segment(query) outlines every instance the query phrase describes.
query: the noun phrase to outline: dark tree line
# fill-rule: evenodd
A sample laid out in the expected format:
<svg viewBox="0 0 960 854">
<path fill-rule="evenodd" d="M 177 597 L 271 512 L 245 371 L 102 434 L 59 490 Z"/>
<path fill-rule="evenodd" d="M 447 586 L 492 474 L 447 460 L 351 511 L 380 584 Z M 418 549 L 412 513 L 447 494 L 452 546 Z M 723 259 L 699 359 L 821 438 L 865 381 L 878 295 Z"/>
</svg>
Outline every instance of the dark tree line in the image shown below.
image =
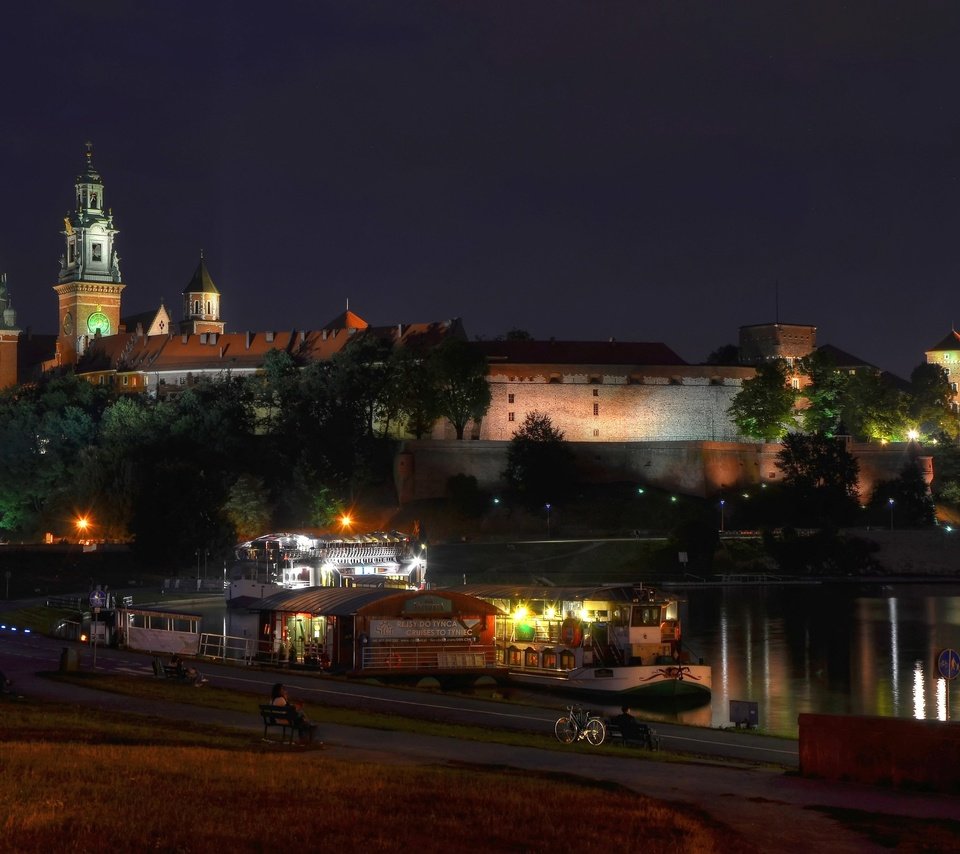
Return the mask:
<svg viewBox="0 0 960 854">
<path fill-rule="evenodd" d="M 490 402 L 485 361 L 467 342 L 451 338 L 430 349 L 396 348 L 372 335 L 360 335 L 330 360 L 300 364 L 295 353 L 272 352 L 257 377 L 203 380 L 170 397 L 112 396 L 106 389 L 68 375 L 46 377 L 34 385 L 11 388 L 0 394 L 0 535 L 32 540 L 45 532 L 72 537 L 77 518 L 88 515 L 94 524 L 89 537 L 130 540 L 145 557 L 184 564 L 200 549 L 213 555 L 226 554 L 234 543 L 275 526 L 328 524 L 342 507 L 370 487 L 390 481 L 395 438 L 403 435 L 424 436 L 439 419 L 448 419 L 461 439 L 468 421 L 482 417 Z"/>
</svg>

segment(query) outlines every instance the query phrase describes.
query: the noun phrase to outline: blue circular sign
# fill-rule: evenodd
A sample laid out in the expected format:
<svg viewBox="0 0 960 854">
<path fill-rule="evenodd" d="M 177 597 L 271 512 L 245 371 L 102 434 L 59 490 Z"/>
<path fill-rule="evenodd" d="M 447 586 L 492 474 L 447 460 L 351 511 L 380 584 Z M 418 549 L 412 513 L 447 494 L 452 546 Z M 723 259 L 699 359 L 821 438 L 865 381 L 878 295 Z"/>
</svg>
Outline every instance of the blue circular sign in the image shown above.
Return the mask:
<svg viewBox="0 0 960 854">
<path fill-rule="evenodd" d="M 955 649 L 945 649 L 939 654 L 938 661 L 938 670 L 940 674 L 944 679 L 951 680 L 960 675 L 960 655 Z"/>
<path fill-rule="evenodd" d="M 90 593 L 89 600 L 91 607 L 98 608 L 104 607 L 106 603 L 106 592 L 102 590 L 95 590 Z"/>
</svg>

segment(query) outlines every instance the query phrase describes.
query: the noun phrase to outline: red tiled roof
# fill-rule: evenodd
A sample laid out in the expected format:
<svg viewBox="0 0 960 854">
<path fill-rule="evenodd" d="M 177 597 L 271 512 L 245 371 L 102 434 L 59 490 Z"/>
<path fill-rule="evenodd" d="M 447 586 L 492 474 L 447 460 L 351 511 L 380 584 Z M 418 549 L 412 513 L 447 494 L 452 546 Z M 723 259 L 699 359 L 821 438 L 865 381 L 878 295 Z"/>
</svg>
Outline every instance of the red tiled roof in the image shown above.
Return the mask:
<svg viewBox="0 0 960 854">
<path fill-rule="evenodd" d="M 687 365 L 685 361 L 663 343 L 654 342 L 586 341 L 557 341 L 503 340 L 472 342 L 474 346 L 486 356 L 492 367 L 498 364 L 576 364 L 599 365 Z"/>
</svg>

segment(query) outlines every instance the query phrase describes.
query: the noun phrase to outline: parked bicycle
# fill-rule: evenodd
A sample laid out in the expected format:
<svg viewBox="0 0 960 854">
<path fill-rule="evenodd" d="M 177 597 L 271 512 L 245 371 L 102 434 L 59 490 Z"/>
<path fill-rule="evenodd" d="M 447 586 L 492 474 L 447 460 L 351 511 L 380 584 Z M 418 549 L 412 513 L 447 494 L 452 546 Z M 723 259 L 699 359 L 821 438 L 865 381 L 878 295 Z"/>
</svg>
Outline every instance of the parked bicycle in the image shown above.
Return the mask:
<svg viewBox="0 0 960 854">
<path fill-rule="evenodd" d="M 598 746 L 603 743 L 606 736 L 606 727 L 604 721 L 593 712 L 584 710 L 581 705 L 567 706 L 568 714 L 559 718 L 555 725 L 555 735 L 561 743 L 567 744 L 586 739 L 592 746 Z"/>
</svg>

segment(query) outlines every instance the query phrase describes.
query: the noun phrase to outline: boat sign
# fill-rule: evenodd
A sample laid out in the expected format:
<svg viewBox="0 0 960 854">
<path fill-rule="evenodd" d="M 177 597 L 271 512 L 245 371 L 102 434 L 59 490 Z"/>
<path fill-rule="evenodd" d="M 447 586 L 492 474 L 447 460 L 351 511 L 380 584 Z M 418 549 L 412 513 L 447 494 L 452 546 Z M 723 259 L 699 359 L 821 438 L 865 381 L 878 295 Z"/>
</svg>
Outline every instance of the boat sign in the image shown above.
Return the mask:
<svg viewBox="0 0 960 854">
<path fill-rule="evenodd" d="M 960 674 L 960 654 L 955 650 L 950 648 L 942 650 L 938 658 L 938 669 L 941 676 L 945 679 L 952 680 Z"/>
</svg>

